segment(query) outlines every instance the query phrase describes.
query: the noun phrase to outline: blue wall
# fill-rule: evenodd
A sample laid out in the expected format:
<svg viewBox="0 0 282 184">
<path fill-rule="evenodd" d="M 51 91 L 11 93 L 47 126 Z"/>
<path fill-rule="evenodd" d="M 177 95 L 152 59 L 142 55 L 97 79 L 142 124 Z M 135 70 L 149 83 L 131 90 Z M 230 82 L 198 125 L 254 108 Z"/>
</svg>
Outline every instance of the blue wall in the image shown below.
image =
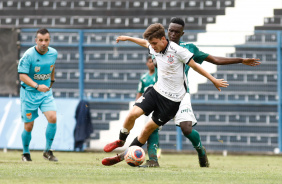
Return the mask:
<svg viewBox="0 0 282 184">
<path fill-rule="evenodd" d="M 0 148 L 15 149 L 22 149 L 21 134 L 23 130 L 23 126 L 24 124 L 21 119 L 20 108 L 20 98 L 0 98 Z M 57 130 L 55 138 L 52 147 L 53 150 L 69 151 L 73 151 L 74 145 L 74 140 L 73 133 L 75 125 L 75 110 L 78 104 L 79 100 L 77 99 L 55 99 L 57 106 Z M 47 125 L 47 121 L 44 115 L 39 109 L 39 117 L 35 120 L 34 127 L 32 133 L 32 139 L 30 145 L 30 150 L 44 150 L 46 141 L 45 136 L 45 132 Z"/>
</svg>

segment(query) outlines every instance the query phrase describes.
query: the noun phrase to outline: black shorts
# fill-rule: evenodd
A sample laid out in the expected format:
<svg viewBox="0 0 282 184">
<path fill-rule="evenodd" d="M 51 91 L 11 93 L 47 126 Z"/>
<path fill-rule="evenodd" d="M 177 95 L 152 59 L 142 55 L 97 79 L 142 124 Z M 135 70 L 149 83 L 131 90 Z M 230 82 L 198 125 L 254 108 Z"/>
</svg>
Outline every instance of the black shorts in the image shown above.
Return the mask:
<svg viewBox="0 0 282 184">
<path fill-rule="evenodd" d="M 145 92 L 135 103 L 135 105 L 139 107 L 144 111 L 147 116 L 152 112 L 153 112 L 152 119 L 157 125 L 161 126 L 165 124 L 175 116 L 179 108 L 180 102 L 175 102 L 168 99 L 159 94 L 153 87 L 149 87 Z"/>
</svg>

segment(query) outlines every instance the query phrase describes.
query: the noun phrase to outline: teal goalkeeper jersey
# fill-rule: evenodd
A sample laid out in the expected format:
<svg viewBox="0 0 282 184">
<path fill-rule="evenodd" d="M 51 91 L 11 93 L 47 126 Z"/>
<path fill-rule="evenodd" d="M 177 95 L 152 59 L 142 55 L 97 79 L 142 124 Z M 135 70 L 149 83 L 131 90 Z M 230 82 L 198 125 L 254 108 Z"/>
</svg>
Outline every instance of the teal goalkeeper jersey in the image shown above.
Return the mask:
<svg viewBox="0 0 282 184">
<path fill-rule="evenodd" d="M 138 86 L 137 92 L 142 93 L 144 93 L 149 86 L 153 86 L 155 84 L 156 80 L 155 81 L 156 77 L 156 72 L 157 74 L 156 69 L 153 75 L 149 75 L 149 72 L 147 72 L 141 76 Z"/>
<path fill-rule="evenodd" d="M 179 44 L 180 46 L 185 48 L 189 50 L 190 52 L 194 54 L 193 59 L 196 63 L 201 64 L 202 64 L 204 60 L 208 57 L 209 54 L 203 52 L 198 49 L 194 44 L 190 43 L 183 42 L 179 42 Z M 187 85 L 189 80 L 188 77 L 188 72 L 190 68 L 190 66 L 186 65 L 185 66 L 185 72 L 187 79 Z M 189 86 L 187 86 L 187 91 L 189 94 Z M 157 82 L 157 77 L 158 77 L 156 73 L 156 80 Z M 157 70 L 157 69 L 156 67 L 155 70 L 155 74 Z M 154 59 L 154 56 L 151 57 Z"/>
<path fill-rule="evenodd" d="M 57 56 L 57 50 L 51 47 L 48 47 L 48 51 L 47 53 L 43 55 L 39 53 L 38 52 L 35 48 L 35 46 L 33 46 L 26 51 L 21 59 L 20 59 L 18 67 L 18 74 L 22 73 L 26 74 L 34 81 L 39 84 L 43 84 L 47 86 L 50 86 L 51 78 L 51 74 L 53 70 Z M 23 82 L 21 82 L 21 85 L 25 87 L 25 89 L 31 91 L 36 92 L 38 91 L 34 88 L 27 85 Z"/>
</svg>

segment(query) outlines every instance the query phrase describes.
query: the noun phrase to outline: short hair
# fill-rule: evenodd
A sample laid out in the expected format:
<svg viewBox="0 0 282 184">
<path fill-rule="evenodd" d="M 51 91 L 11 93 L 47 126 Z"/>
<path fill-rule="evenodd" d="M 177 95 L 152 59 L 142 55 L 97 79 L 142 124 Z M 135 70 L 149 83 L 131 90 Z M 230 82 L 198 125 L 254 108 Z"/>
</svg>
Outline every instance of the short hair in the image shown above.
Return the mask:
<svg viewBox="0 0 282 184">
<path fill-rule="evenodd" d="M 185 23 L 183 19 L 178 17 L 173 17 L 170 21 L 170 23 L 175 23 L 183 26 L 184 27 L 185 27 Z"/>
<path fill-rule="evenodd" d="M 146 62 L 148 62 L 150 58 L 151 60 L 152 58 L 153 57 L 149 55 L 148 57 L 147 55 L 147 59 Z"/>
<path fill-rule="evenodd" d="M 48 33 L 49 34 L 50 34 L 48 30 L 45 28 L 40 28 L 42 29 L 38 29 L 36 33 L 36 38 L 38 34 L 40 34 L 44 35 Z"/>
<path fill-rule="evenodd" d="M 164 35 L 165 37 L 165 30 L 162 24 L 158 23 L 154 23 L 156 24 L 151 24 L 145 31 L 143 34 L 143 38 L 147 40 L 152 40 L 150 39 L 156 38 L 161 39 Z"/>
</svg>

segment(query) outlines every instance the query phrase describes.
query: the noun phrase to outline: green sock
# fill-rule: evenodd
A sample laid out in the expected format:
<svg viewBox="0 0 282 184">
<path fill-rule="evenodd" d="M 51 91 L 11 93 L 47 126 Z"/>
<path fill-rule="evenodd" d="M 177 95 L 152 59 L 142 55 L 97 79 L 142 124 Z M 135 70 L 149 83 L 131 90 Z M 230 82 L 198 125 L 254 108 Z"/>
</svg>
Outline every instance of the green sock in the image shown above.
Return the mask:
<svg viewBox="0 0 282 184">
<path fill-rule="evenodd" d="M 56 127 L 56 123 L 48 123 L 46 130 L 46 144 L 45 151 L 49 151 L 51 148 L 53 142 L 54 136 L 55 138 L 56 129 L 57 125 Z"/>
<path fill-rule="evenodd" d="M 31 139 L 31 132 L 28 132 L 24 129 L 21 136 L 22 138 L 23 150 L 23 154 L 28 153 L 30 153 L 29 146 Z"/>
<path fill-rule="evenodd" d="M 192 129 L 192 131 L 189 135 L 185 135 L 185 137 L 187 137 L 192 143 L 192 144 L 200 156 L 202 156 L 206 153 L 205 152 L 202 146 L 200 136 L 198 132 L 196 130 Z"/>
<path fill-rule="evenodd" d="M 147 147 L 149 159 L 150 160 L 158 161 L 157 155 L 157 151 L 159 140 L 158 129 L 156 129 L 150 136 L 147 141 Z"/>
</svg>

